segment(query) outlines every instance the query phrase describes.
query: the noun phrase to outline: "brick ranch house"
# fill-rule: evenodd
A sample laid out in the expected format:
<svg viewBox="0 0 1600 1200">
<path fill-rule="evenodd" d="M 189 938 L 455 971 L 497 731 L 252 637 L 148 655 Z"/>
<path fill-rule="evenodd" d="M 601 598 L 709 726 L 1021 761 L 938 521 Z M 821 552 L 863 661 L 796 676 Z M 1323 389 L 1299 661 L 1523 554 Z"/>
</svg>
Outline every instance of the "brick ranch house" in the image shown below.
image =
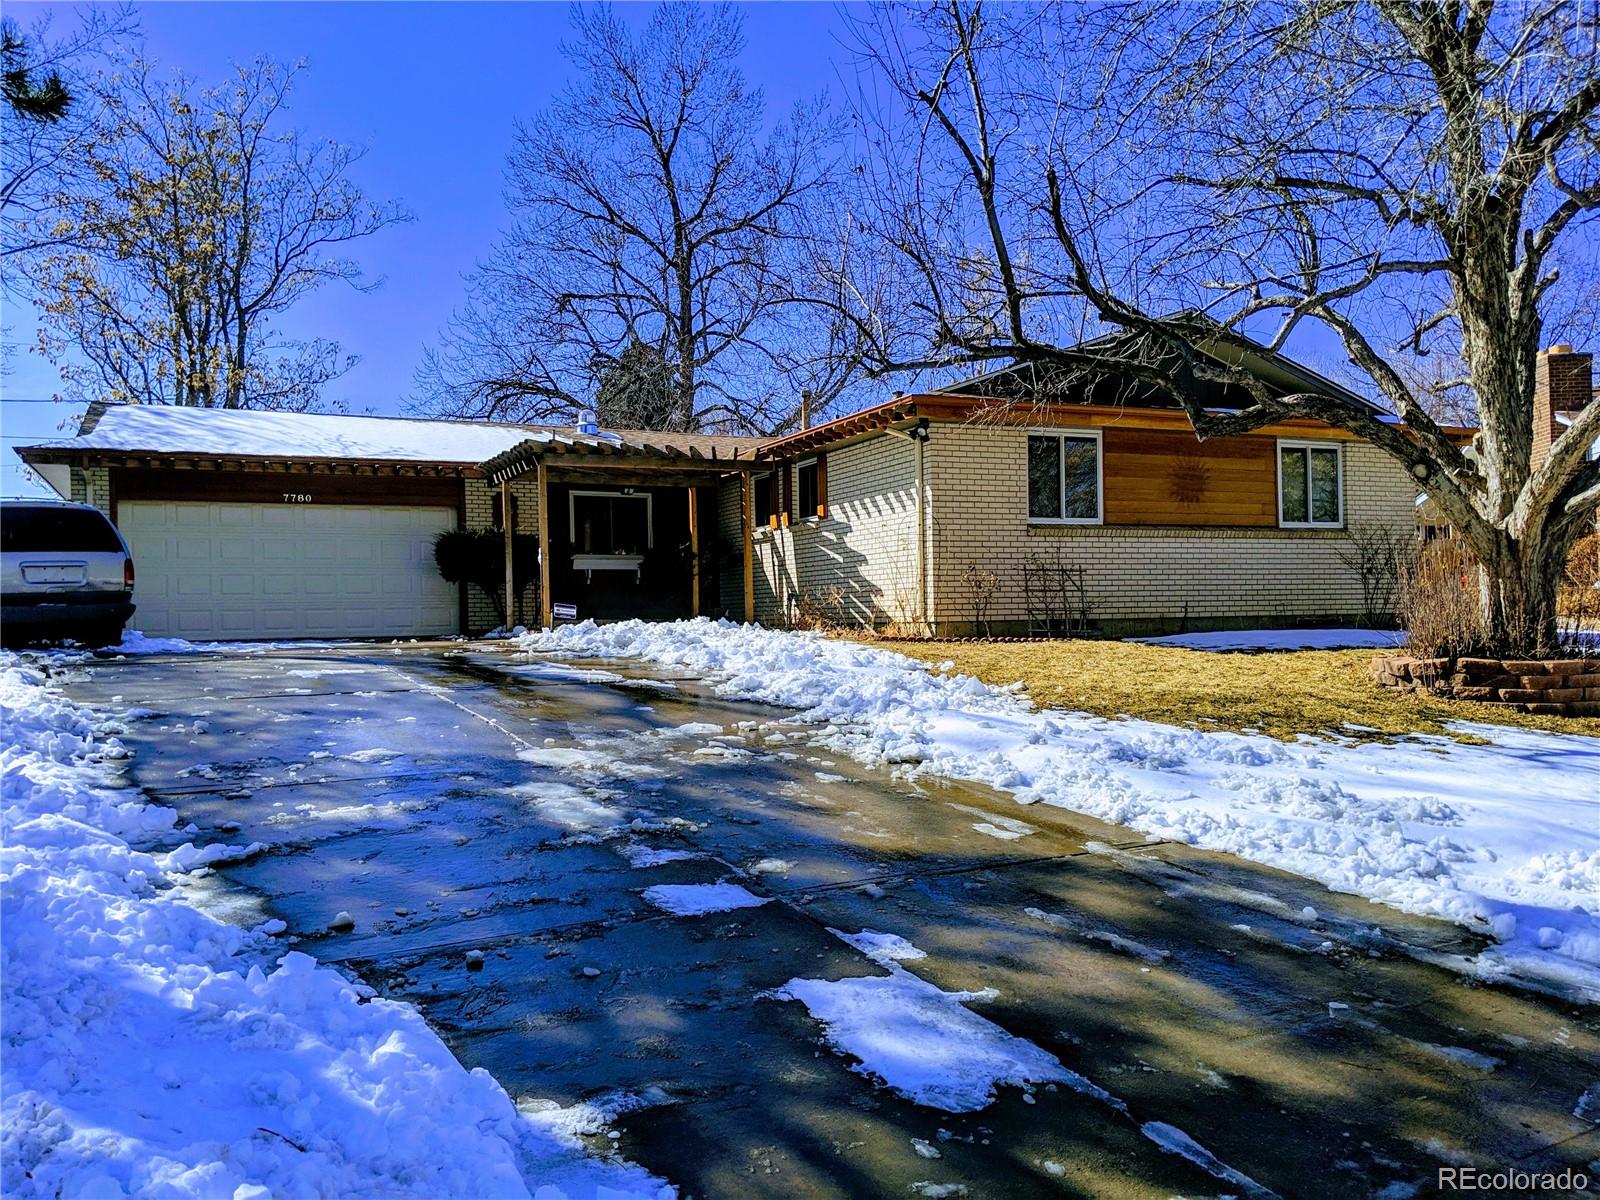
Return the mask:
<svg viewBox="0 0 1600 1200">
<path fill-rule="evenodd" d="M 1243 436 L 1198 443 L 1182 410 L 1117 378 L 1057 386 L 1014 367 L 935 392 L 897 396 L 866 410 L 774 439 L 438 420 L 95 405 L 75 438 L 19 448 L 19 455 L 61 494 L 105 509 L 128 537 L 139 570 L 134 625 L 148 633 L 201 638 L 396 636 L 483 632 L 499 620 L 487 596 L 443 583 L 432 564 L 431 539 L 445 529 L 512 528 L 539 537 L 538 581 L 517 596 L 516 620 L 724 615 L 777 625 L 815 617 L 862 626 L 962 635 L 974 629 L 973 574 L 994 576 L 985 622 L 996 633 L 1022 633 L 1054 619 L 1113 634 L 1354 620 L 1363 610 L 1360 578 L 1340 557 L 1353 530 L 1374 525 L 1406 537 L 1416 532 L 1417 490 L 1407 473 L 1370 444 L 1314 420 L 1289 420 Z M 1245 362 L 1276 387 L 1334 386 L 1283 356 L 1262 351 Z M 1566 381 L 1586 355 L 1547 355 L 1540 366 Z M 1232 408 L 1240 399 L 1220 394 L 1206 403 Z"/>
</svg>

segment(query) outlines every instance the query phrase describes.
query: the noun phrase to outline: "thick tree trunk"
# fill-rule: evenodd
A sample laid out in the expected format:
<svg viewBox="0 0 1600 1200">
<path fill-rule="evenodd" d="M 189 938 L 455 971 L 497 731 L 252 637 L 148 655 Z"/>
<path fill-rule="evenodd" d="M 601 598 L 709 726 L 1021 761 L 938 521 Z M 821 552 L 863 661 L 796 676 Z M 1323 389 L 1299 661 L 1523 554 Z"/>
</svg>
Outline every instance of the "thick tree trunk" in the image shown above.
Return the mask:
<svg viewBox="0 0 1600 1200">
<path fill-rule="evenodd" d="M 1516 545 L 1485 561 L 1480 571 L 1487 649 L 1500 656 L 1551 657 L 1559 651 L 1556 598 L 1559 569 L 1549 570 L 1547 547 L 1537 543 Z"/>
</svg>

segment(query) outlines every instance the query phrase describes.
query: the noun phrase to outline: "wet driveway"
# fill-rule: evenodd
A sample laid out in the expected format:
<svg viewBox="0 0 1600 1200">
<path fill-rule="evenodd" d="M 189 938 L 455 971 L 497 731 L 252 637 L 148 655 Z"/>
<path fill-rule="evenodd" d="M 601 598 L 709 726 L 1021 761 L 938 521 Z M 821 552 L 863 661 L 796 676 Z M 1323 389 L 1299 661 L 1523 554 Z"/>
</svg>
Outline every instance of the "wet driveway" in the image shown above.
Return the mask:
<svg viewBox="0 0 1600 1200">
<path fill-rule="evenodd" d="M 966 785 L 912 784 L 831 756 L 781 710 L 720 700 L 688 681 L 618 664 L 541 664 L 488 645 L 306 647 L 255 654 L 100 659 L 69 682 L 74 698 L 112 711 L 143 710 L 128 726 L 131 779 L 198 828 L 194 841 L 261 842 L 266 849 L 193 885 L 242 923 L 280 917 L 297 946 L 418 1007 L 467 1066 L 487 1068 L 518 1101 L 593 1105 L 592 1138 L 678 1184 L 686 1196 L 1400 1196 L 1432 1193 L 1440 1165 L 1598 1171 L 1600 1128 L 1572 1110 L 1600 1074 L 1600 1011 L 1467 981 L 1441 964 L 1478 948 L 1467 932 L 1331 893 L 1301 879 Z M 960 1113 L 916 1103 L 863 1073 L 800 1002 L 771 995 L 794 979 L 829 981 L 906 971 L 946 992 L 977 993 L 964 1007 L 1051 1054 L 1079 1078 L 1000 1090 L 992 1104 Z M 766 903 L 704 915 L 672 916 L 644 897 L 647 887 L 732 881 Z M 885 967 L 836 935 L 865 929 L 901 936 L 927 955 Z"/>
</svg>

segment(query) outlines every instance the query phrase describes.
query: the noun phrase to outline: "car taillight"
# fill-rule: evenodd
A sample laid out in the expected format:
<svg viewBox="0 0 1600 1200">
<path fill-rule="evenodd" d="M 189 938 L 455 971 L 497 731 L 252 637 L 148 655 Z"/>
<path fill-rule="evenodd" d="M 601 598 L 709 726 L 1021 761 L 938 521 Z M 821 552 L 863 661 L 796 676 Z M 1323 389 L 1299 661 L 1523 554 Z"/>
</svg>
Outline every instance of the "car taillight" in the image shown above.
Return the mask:
<svg viewBox="0 0 1600 1200">
<path fill-rule="evenodd" d="M 135 580 L 135 573 L 133 561 L 130 557 L 126 557 L 124 568 L 124 586 L 126 591 L 133 591 Z"/>
</svg>

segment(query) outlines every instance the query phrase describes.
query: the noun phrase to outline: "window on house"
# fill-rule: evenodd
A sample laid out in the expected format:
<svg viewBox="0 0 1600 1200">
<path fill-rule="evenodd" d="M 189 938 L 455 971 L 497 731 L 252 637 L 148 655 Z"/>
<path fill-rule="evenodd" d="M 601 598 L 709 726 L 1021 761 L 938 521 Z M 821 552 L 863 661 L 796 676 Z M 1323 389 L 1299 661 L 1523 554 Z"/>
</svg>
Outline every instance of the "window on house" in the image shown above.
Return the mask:
<svg viewBox="0 0 1600 1200">
<path fill-rule="evenodd" d="M 652 499 L 648 493 L 628 493 L 573 490 L 569 499 L 569 532 L 573 551 L 585 554 L 642 554 L 653 546 Z"/>
<path fill-rule="evenodd" d="M 825 460 L 821 457 L 800 462 L 796 467 L 797 515 L 800 519 L 826 516 L 826 494 Z"/>
<path fill-rule="evenodd" d="M 1342 473 L 1341 450 L 1338 444 L 1279 442 L 1279 459 L 1280 525 L 1288 527 L 1338 527 L 1342 525 Z"/>
<path fill-rule="evenodd" d="M 779 492 L 780 478 L 778 471 L 756 476 L 753 481 L 754 505 L 753 523 L 757 527 L 767 526 L 772 524 L 780 506 Z"/>
<path fill-rule="evenodd" d="M 1098 523 L 1101 519 L 1101 494 L 1100 437 L 1096 431 L 1066 433 L 1030 434 L 1028 440 L 1028 516 L 1032 521 L 1068 523 Z"/>
</svg>

